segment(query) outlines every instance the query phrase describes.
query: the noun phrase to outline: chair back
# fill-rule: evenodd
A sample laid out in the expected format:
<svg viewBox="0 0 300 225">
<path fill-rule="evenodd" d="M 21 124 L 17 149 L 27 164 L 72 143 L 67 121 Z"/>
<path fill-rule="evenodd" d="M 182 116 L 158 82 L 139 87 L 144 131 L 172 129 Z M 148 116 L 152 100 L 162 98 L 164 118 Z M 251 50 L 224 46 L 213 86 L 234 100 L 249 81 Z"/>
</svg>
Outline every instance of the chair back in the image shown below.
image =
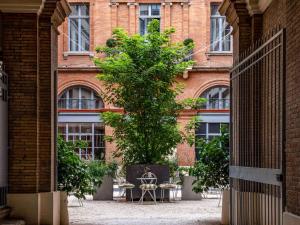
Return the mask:
<svg viewBox="0 0 300 225">
<path fill-rule="evenodd" d="M 144 180 L 145 183 L 153 184 L 156 184 L 157 182 L 157 177 L 154 173 L 150 172 L 147 172 L 143 174 L 142 177 L 142 178 L 146 178 Z"/>
</svg>

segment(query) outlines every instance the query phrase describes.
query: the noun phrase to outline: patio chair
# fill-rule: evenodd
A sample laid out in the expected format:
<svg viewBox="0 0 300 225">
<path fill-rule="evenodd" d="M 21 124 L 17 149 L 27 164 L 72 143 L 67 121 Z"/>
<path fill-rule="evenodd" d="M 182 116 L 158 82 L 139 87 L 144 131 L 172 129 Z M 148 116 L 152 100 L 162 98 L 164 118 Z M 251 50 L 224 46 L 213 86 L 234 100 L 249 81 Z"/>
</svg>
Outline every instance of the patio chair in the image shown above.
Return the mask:
<svg viewBox="0 0 300 225">
<path fill-rule="evenodd" d="M 142 191 L 142 195 L 139 202 L 143 204 L 143 200 L 146 193 L 148 192 L 150 196 L 156 205 L 156 193 L 155 193 L 158 186 L 157 185 L 157 178 L 155 174 L 151 172 L 147 172 L 142 175 L 141 179 L 142 185 L 141 183 L 140 188 Z"/>
<path fill-rule="evenodd" d="M 132 203 L 133 201 L 133 195 L 132 190 L 135 186 L 135 185 L 130 183 L 125 180 L 120 180 L 118 185 L 120 190 L 120 198 L 124 197 L 125 199 L 126 197 L 126 193 L 127 189 L 130 190 L 130 198 Z"/>
<path fill-rule="evenodd" d="M 177 186 L 178 185 L 168 182 L 164 183 L 163 183 L 159 185 L 160 189 L 161 189 L 161 193 L 160 200 L 162 202 L 164 202 L 165 196 L 165 190 L 173 191 L 173 198 L 175 201 L 175 193 Z"/>
</svg>

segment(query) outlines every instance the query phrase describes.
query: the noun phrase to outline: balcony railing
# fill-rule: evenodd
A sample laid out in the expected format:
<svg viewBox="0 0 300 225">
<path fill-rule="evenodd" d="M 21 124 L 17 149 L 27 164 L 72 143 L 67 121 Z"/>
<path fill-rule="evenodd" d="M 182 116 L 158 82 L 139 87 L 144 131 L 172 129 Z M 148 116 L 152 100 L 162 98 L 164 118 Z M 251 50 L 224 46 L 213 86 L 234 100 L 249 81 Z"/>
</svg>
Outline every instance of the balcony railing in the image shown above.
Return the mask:
<svg viewBox="0 0 300 225">
<path fill-rule="evenodd" d="M 104 108 L 104 105 L 101 99 L 59 99 L 58 102 L 58 108 L 61 109 L 84 109 L 99 109 Z"/>
<path fill-rule="evenodd" d="M 203 103 L 201 103 L 199 109 L 216 110 L 229 110 L 230 106 L 230 99 L 221 99 L 209 98 L 211 99 L 207 99 L 207 101 Z"/>
</svg>

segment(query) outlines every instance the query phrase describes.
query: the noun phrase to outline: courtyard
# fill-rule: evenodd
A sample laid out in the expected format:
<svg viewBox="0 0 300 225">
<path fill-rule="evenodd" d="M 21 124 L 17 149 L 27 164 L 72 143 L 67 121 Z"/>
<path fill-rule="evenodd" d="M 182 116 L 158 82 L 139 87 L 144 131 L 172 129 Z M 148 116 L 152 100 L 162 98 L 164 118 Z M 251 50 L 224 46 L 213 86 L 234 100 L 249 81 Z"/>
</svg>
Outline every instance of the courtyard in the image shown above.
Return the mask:
<svg viewBox="0 0 300 225">
<path fill-rule="evenodd" d="M 218 199 L 204 199 L 200 201 L 179 201 L 168 203 L 158 203 L 155 205 L 151 202 L 142 205 L 137 203 L 112 201 L 94 201 L 89 197 L 83 201 L 83 206 L 80 206 L 78 200 L 73 197 L 69 197 L 69 208 L 70 224 L 73 225 L 155 225 L 220 225 L 221 207 L 218 207 Z"/>
</svg>

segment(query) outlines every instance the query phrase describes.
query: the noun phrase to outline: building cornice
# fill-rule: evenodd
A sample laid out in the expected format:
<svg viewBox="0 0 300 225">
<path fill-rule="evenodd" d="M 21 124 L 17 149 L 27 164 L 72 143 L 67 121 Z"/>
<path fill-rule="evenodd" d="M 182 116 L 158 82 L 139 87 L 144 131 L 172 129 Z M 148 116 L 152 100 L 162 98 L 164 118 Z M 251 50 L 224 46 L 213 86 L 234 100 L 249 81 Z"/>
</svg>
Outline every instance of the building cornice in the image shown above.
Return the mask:
<svg viewBox="0 0 300 225">
<path fill-rule="evenodd" d="M 187 72 L 228 72 L 230 71 L 232 67 L 228 66 L 220 67 L 213 67 L 199 66 L 195 65 L 197 66 L 193 66 L 193 68 L 187 70 Z M 58 69 L 59 72 L 97 72 L 98 74 L 102 70 L 94 66 L 86 67 L 73 67 L 59 66 Z"/>
</svg>

